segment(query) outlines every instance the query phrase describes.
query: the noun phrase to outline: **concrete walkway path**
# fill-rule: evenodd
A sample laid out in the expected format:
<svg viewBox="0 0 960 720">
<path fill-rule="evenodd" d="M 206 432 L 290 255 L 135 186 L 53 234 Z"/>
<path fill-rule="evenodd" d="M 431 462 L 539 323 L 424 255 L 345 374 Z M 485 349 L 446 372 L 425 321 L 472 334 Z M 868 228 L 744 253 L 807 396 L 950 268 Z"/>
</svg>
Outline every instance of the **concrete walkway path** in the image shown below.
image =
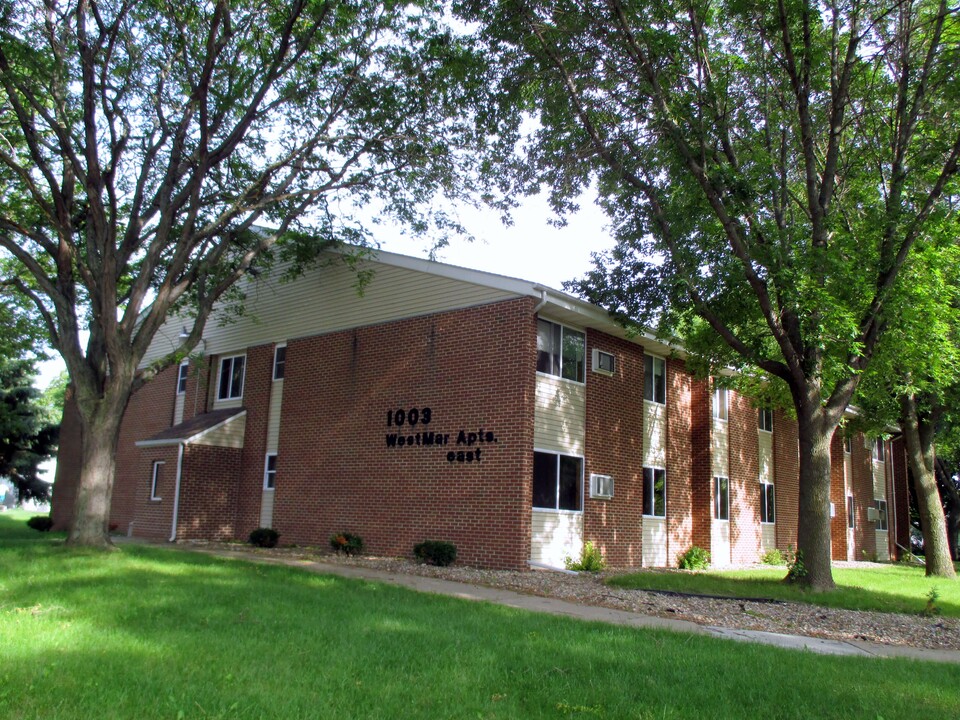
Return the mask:
<svg viewBox="0 0 960 720">
<path fill-rule="evenodd" d="M 467 600 L 488 602 L 529 611 L 553 614 L 581 620 L 610 623 L 623 626 L 685 632 L 733 640 L 771 645 L 787 649 L 804 650 L 822 654 L 870 657 L 896 657 L 939 662 L 960 663 L 960 652 L 888 645 L 861 641 L 830 640 L 804 636 L 699 625 L 689 621 L 663 618 L 596 606 L 583 605 L 558 599 L 529 595 L 512 591 L 429 577 L 299 559 L 271 557 L 240 551 L 211 550 L 200 547 L 176 546 L 181 549 L 204 553 L 222 558 L 288 566 L 322 574 L 328 574 L 401 586 L 415 591 L 449 596 Z"/>
</svg>

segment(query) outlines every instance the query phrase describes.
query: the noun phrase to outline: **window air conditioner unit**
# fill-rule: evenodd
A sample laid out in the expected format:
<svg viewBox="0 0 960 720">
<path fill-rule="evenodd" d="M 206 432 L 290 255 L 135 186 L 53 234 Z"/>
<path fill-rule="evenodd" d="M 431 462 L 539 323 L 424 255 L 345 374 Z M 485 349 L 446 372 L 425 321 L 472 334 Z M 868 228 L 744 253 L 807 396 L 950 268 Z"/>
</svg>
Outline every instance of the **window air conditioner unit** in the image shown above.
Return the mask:
<svg viewBox="0 0 960 720">
<path fill-rule="evenodd" d="M 879 520 L 879 512 L 877 508 L 872 506 L 867 508 L 867 520 L 870 521 L 875 522 Z"/>
<path fill-rule="evenodd" d="M 596 474 L 590 474 L 590 494 L 591 498 L 609 499 L 613 497 L 614 491 L 614 481 L 612 476 Z"/>
</svg>

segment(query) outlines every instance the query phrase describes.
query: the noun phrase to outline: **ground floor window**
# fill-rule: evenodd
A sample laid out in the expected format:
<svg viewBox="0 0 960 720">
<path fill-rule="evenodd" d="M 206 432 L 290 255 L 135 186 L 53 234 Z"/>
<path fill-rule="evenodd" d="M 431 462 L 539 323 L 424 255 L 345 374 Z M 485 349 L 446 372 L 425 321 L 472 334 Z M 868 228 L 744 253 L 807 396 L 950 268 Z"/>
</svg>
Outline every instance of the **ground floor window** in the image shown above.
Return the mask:
<svg viewBox="0 0 960 720">
<path fill-rule="evenodd" d="M 775 495 L 774 484 L 764 482 L 760 484 L 761 494 L 761 523 L 775 523 Z"/>
<path fill-rule="evenodd" d="M 888 531 L 887 504 L 885 500 L 875 500 L 878 517 L 876 523 L 875 530 L 880 531 Z"/>
<path fill-rule="evenodd" d="M 855 509 L 853 496 L 848 495 L 846 499 L 847 519 L 847 525 L 848 529 L 855 529 Z"/>
<path fill-rule="evenodd" d="M 534 451 L 533 507 L 540 509 L 580 511 L 582 507 L 583 459 L 578 457 L 539 451 Z"/>
<path fill-rule="evenodd" d="M 643 467 L 643 515 L 653 517 L 665 517 L 665 470 L 660 468 Z"/>
<path fill-rule="evenodd" d="M 264 477 L 264 489 L 269 490 L 275 489 L 277 454 L 275 453 L 269 453 L 266 455 Z"/>
<path fill-rule="evenodd" d="M 714 478 L 714 518 L 718 520 L 729 520 L 729 478 L 718 476 Z"/>
<path fill-rule="evenodd" d="M 152 467 L 152 471 L 150 497 L 151 500 L 156 501 L 161 500 L 159 493 L 159 489 L 163 468 L 165 461 L 155 461 Z"/>
</svg>

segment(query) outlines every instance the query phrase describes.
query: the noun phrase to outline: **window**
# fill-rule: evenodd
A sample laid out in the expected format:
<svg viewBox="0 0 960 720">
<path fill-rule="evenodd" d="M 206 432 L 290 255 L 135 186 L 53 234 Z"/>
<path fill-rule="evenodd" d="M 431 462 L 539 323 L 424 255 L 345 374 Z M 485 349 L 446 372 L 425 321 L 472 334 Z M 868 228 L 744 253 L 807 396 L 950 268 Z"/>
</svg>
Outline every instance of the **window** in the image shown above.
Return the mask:
<svg viewBox="0 0 960 720">
<path fill-rule="evenodd" d="M 727 388 L 720 387 L 716 387 L 713 396 L 713 418 L 723 421 L 728 421 L 728 392 Z"/>
<path fill-rule="evenodd" d="M 582 490 L 583 462 L 582 458 L 536 451 L 534 455 L 533 507 L 542 509 L 580 511 L 582 507 Z"/>
<path fill-rule="evenodd" d="M 852 437 L 848 435 L 844 439 L 844 450 L 845 454 L 852 454 Z"/>
<path fill-rule="evenodd" d="M 718 520 L 729 520 L 729 481 L 727 477 L 714 477 L 714 518 Z"/>
<path fill-rule="evenodd" d="M 878 531 L 888 531 L 887 504 L 885 500 L 876 499 L 875 501 L 877 513 L 877 518 L 875 528 Z"/>
<path fill-rule="evenodd" d="M 155 501 L 161 500 L 159 493 L 159 489 L 162 476 L 162 469 L 165 464 L 165 461 L 154 461 L 152 468 L 152 472 L 150 496 L 150 500 Z"/>
<path fill-rule="evenodd" d="M 277 453 L 269 453 L 266 455 L 264 475 L 264 490 L 274 490 L 275 488 Z"/>
<path fill-rule="evenodd" d="M 241 398 L 243 390 L 245 357 L 241 355 L 222 358 L 220 366 L 220 374 L 218 390 L 218 400 L 227 400 Z"/>
<path fill-rule="evenodd" d="M 591 498 L 609 499 L 613 497 L 614 493 L 614 482 L 612 477 L 607 475 L 591 474 L 590 479 L 590 494 Z"/>
<path fill-rule="evenodd" d="M 660 404 L 666 404 L 666 382 L 665 359 L 650 355 L 644 355 L 644 399 L 653 402 Z"/>
<path fill-rule="evenodd" d="M 758 412 L 758 426 L 760 431 L 767 432 L 773 432 L 773 411 L 769 408 L 760 408 Z"/>
<path fill-rule="evenodd" d="M 595 348 L 592 351 L 592 368 L 594 372 L 612 376 L 615 372 L 615 355 Z"/>
<path fill-rule="evenodd" d="M 852 495 L 848 495 L 846 498 L 847 524 L 848 529 L 855 529 L 855 510 L 854 499 Z"/>
<path fill-rule="evenodd" d="M 643 516 L 665 518 L 665 469 L 643 467 Z"/>
<path fill-rule="evenodd" d="M 285 363 L 286 345 L 278 345 L 275 349 L 275 353 L 273 369 L 273 380 L 282 380 L 285 375 Z"/>
<path fill-rule="evenodd" d="M 774 484 L 763 482 L 760 484 L 761 494 L 761 503 L 760 507 L 761 513 L 761 523 L 774 524 L 776 515 L 775 506 L 775 493 Z"/>
<path fill-rule="evenodd" d="M 873 460 L 881 463 L 885 461 L 884 445 L 884 441 L 882 437 L 878 437 L 874 442 L 873 447 Z"/>
<path fill-rule="evenodd" d="M 187 382 L 189 374 L 189 366 L 188 361 L 184 361 L 179 367 L 178 371 L 177 390 L 177 394 L 180 395 L 185 394 L 187 386 Z"/>
<path fill-rule="evenodd" d="M 552 322 L 540 319 L 538 323 L 537 348 L 537 371 L 579 382 L 585 382 L 585 337 L 583 333 Z"/>
</svg>

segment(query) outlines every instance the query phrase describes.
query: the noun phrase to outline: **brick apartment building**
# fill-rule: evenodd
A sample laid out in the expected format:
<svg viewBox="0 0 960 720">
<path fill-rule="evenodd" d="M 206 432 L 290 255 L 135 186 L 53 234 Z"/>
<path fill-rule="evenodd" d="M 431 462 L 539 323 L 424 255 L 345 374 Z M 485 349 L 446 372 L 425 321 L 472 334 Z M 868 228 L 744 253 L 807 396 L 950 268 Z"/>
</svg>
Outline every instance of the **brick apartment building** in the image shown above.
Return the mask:
<svg viewBox="0 0 960 720">
<path fill-rule="evenodd" d="M 327 264 L 286 283 L 269 274 L 250 281 L 246 314 L 230 323 L 210 322 L 198 350 L 203 357 L 163 371 L 132 398 L 122 426 L 111 520 L 118 532 L 156 539 L 244 539 L 256 527 L 274 527 L 286 543 L 325 545 L 330 535 L 344 531 L 361 535 L 371 553 L 406 556 L 424 538 L 456 542 L 462 563 L 495 567 L 558 566 L 592 540 L 614 567 L 669 566 L 693 544 L 709 550 L 716 566 L 755 562 L 767 548 L 786 549 L 797 541 L 798 455 L 796 423 L 780 412 L 756 407 L 747 398 L 687 372 L 681 349 L 666 346 L 650 336 L 629 336 L 597 306 L 534 283 L 383 252 L 367 262 L 373 278 L 358 293 L 356 272 L 342 263 Z M 906 467 L 900 443 L 837 433 L 833 445 L 832 534 L 835 559 L 888 558 L 908 542 Z M 53 511 L 56 524 L 66 524 L 75 491 L 79 436 L 75 414 L 68 410 L 64 418 Z M 175 350 L 182 324 L 172 320 L 157 337 L 144 365 Z"/>
</svg>

